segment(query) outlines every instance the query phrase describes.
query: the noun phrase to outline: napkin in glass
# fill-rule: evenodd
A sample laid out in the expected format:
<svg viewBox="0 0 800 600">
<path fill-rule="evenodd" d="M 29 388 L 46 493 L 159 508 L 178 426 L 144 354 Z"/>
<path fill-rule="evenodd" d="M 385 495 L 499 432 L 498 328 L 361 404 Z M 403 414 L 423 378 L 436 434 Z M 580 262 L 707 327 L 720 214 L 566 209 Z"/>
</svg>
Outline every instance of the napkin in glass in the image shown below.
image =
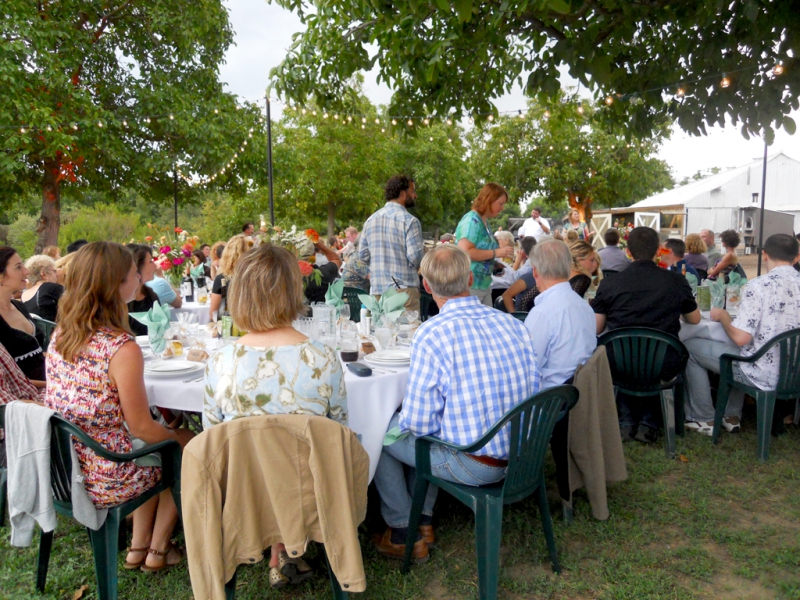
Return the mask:
<svg viewBox="0 0 800 600">
<path fill-rule="evenodd" d="M 691 273 L 687 272 L 685 276 L 692 290 L 693 296 L 697 294 L 698 281 L 696 276 Z"/>
<path fill-rule="evenodd" d="M 166 345 L 165 334 L 170 324 L 170 309 L 169 305 L 161 305 L 157 300 L 154 305 L 149 311 L 145 312 L 130 313 L 131 316 L 148 327 L 148 336 L 152 350 L 158 354 L 164 351 Z"/>
<path fill-rule="evenodd" d="M 341 278 L 329 285 L 325 295 L 325 303 L 338 309 L 340 309 L 344 306 L 343 295 L 344 280 Z"/>
<path fill-rule="evenodd" d="M 360 294 L 358 297 L 367 309 L 371 311 L 374 323 L 384 319 L 393 323 L 404 313 L 404 306 L 409 297 L 407 293 L 403 292 L 399 292 L 394 288 L 389 288 L 381 297 L 379 300 L 368 294 Z"/>
<path fill-rule="evenodd" d="M 714 281 L 709 280 L 708 285 L 711 296 L 711 305 L 715 308 L 723 308 L 725 301 L 725 288 L 726 286 L 721 277 L 718 280 Z"/>
</svg>

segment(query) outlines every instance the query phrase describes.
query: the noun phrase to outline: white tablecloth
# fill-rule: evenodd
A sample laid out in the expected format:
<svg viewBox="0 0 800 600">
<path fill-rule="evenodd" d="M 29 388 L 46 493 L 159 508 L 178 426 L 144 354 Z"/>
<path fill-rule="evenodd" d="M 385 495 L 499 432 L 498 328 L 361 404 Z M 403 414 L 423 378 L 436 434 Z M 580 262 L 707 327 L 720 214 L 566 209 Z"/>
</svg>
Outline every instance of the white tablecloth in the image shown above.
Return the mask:
<svg viewBox="0 0 800 600">
<path fill-rule="evenodd" d="M 383 440 L 391 418 L 402 402 L 408 378 L 408 367 L 391 367 L 392 373 L 381 375 L 374 373 L 369 377 L 357 377 L 344 367 L 348 404 L 349 426 L 355 433 L 360 435 L 361 442 L 370 457 L 370 482 L 374 475 L 381 452 Z M 188 375 L 180 375 L 172 377 L 156 377 L 145 374 L 145 383 L 149 405 L 181 411 L 203 412 L 203 371 L 199 370 Z"/>
<path fill-rule="evenodd" d="M 699 338 L 708 339 L 725 343 L 730 343 L 731 341 L 724 329 L 721 323 L 713 321 L 704 317 L 699 324 L 695 325 L 687 323 L 681 319 L 680 324 L 679 339 L 684 342 L 692 338 Z"/>
<path fill-rule="evenodd" d="M 172 321 L 177 321 L 178 319 L 177 315 L 180 313 L 187 313 L 196 315 L 200 324 L 206 324 L 210 322 L 209 312 L 209 308 L 208 304 L 202 305 L 197 302 L 184 302 L 181 308 L 175 309 L 174 307 L 171 312 Z"/>
</svg>

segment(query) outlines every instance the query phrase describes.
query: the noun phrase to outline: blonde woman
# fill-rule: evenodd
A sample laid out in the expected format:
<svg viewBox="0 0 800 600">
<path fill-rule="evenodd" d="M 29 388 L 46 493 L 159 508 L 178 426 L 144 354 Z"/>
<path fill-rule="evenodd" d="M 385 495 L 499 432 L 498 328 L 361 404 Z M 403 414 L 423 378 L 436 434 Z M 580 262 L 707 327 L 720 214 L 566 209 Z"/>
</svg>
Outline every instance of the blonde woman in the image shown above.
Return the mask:
<svg viewBox="0 0 800 600">
<path fill-rule="evenodd" d="M 76 251 L 73 266 L 67 277 L 67 290 L 61 300 L 59 324 L 51 340 L 47 358 L 47 369 L 51 376 L 45 395 L 45 404 L 82 429 L 110 452 L 127 453 L 132 452 L 132 435 L 150 444 L 170 440 L 186 444 L 193 436 L 188 430 L 174 431 L 160 425 L 151 418 L 143 376 L 144 363 L 141 350 L 134 340 L 128 325 L 127 303 L 132 301 L 141 285 L 132 252 L 119 244 L 107 242 L 93 242 Z M 181 562 L 181 554 L 169 541 L 178 516 L 170 489 L 166 490 L 133 511 L 133 538 L 125 561 L 124 568 L 157 571 Z M 161 467 L 141 467 L 132 462 L 117 463 L 102 458 L 77 441 L 75 445 L 87 493 L 97 508 L 110 508 L 134 499 L 157 484 L 161 478 Z"/>
<path fill-rule="evenodd" d="M 263 244 L 239 258 L 228 288 L 227 302 L 232 318 L 239 328 L 249 332 L 234 344 L 225 346 L 215 352 L 209 360 L 204 383 L 205 394 L 203 419 L 205 428 L 243 417 L 273 414 L 310 414 L 330 418 L 342 424 L 347 425 L 346 388 L 341 364 L 334 349 L 319 342 L 310 340 L 293 328 L 292 323 L 303 308 L 303 279 L 296 257 L 286 249 L 270 244 Z M 279 588 L 289 583 L 298 583 L 312 575 L 310 567 L 303 560 L 287 557 L 283 543 L 272 545 L 269 580 L 272 587 Z"/>
<path fill-rule="evenodd" d="M 34 255 L 26 261 L 25 266 L 28 270 L 28 288 L 22 292 L 21 300 L 29 312 L 49 321 L 56 321 L 58 302 L 64 291 L 63 286 L 57 283 L 56 263 L 50 256 L 42 255 Z"/>
<path fill-rule="evenodd" d="M 229 239 L 224 247 L 224 251 L 221 256 L 217 273 L 213 283 L 210 298 L 209 314 L 211 319 L 214 320 L 215 312 L 218 317 L 227 311 L 226 301 L 228 284 L 237 263 L 240 258 L 251 248 L 252 240 L 246 236 L 242 235 L 237 235 Z"/>
<path fill-rule="evenodd" d="M 69 266 L 74 258 L 75 252 L 72 252 L 56 260 L 55 266 L 56 268 L 57 283 L 63 286 L 65 285 L 66 276 Z"/>
<path fill-rule="evenodd" d="M 590 231 L 588 226 L 581 218 L 580 212 L 576 209 L 571 209 L 568 215 L 568 219 L 564 226 L 564 230 L 568 236 L 569 231 L 573 231 L 577 232 L 579 240 L 584 241 L 590 241 L 595 232 Z"/>
<path fill-rule="evenodd" d="M 686 264 L 696 269 L 708 272 L 708 259 L 705 253 L 707 250 L 707 246 L 699 234 L 689 234 L 685 239 L 686 249 L 686 253 L 684 257 Z"/>
<path fill-rule="evenodd" d="M 600 269 L 600 259 L 595 250 L 587 241 L 577 241 L 569 245 L 572 258 L 572 267 L 570 277 L 570 283 L 575 291 L 583 298 L 587 292 L 593 285 L 593 278 L 596 277 L 594 281 L 594 290 L 602 278 L 602 272 Z"/>
</svg>

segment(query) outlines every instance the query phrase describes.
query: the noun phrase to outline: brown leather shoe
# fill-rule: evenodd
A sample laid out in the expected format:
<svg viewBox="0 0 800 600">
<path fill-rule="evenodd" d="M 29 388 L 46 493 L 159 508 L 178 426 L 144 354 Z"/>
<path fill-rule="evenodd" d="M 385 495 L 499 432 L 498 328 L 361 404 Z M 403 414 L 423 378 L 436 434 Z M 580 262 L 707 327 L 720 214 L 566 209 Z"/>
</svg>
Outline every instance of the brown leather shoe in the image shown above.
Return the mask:
<svg viewBox="0 0 800 600">
<path fill-rule="evenodd" d="M 388 527 L 382 537 L 378 533 L 374 536 L 373 541 L 378 552 L 383 555 L 392 558 L 403 559 L 405 552 L 405 544 L 395 544 L 391 542 L 391 537 L 392 529 Z M 414 544 L 412 556 L 415 561 L 419 564 L 427 561 L 429 557 L 428 546 L 424 538 L 419 540 Z"/>
<path fill-rule="evenodd" d="M 435 541 L 434 529 L 433 529 L 432 525 L 419 525 L 419 532 L 423 539 L 429 547 L 434 545 Z"/>
</svg>

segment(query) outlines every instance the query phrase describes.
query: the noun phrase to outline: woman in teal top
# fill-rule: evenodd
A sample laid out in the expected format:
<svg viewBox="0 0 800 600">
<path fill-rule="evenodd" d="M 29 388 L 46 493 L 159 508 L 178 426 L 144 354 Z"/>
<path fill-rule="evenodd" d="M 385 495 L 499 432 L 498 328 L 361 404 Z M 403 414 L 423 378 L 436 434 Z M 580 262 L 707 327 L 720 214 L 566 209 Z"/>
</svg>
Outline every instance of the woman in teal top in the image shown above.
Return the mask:
<svg viewBox="0 0 800 600">
<path fill-rule="evenodd" d="M 594 234 L 594 232 L 590 231 L 586 223 L 581 220 L 580 212 L 576 209 L 573 209 L 569 211 L 568 220 L 564 225 L 564 229 L 565 235 L 568 231 L 573 230 L 577 232 L 580 240 L 583 241 L 591 242 L 591 238 Z"/>
<path fill-rule="evenodd" d="M 513 246 L 500 247 L 488 227 L 487 219 L 498 217 L 508 199 L 508 194 L 504 187 L 495 183 L 487 183 L 473 202 L 471 211 L 464 216 L 457 227 L 455 234 L 457 245 L 467 253 L 471 260 L 471 269 L 473 276 L 473 283 L 470 291 L 471 295 L 478 297 L 483 304 L 491 306 L 491 289 L 493 264 L 496 259 L 511 257 L 514 253 Z"/>
</svg>

